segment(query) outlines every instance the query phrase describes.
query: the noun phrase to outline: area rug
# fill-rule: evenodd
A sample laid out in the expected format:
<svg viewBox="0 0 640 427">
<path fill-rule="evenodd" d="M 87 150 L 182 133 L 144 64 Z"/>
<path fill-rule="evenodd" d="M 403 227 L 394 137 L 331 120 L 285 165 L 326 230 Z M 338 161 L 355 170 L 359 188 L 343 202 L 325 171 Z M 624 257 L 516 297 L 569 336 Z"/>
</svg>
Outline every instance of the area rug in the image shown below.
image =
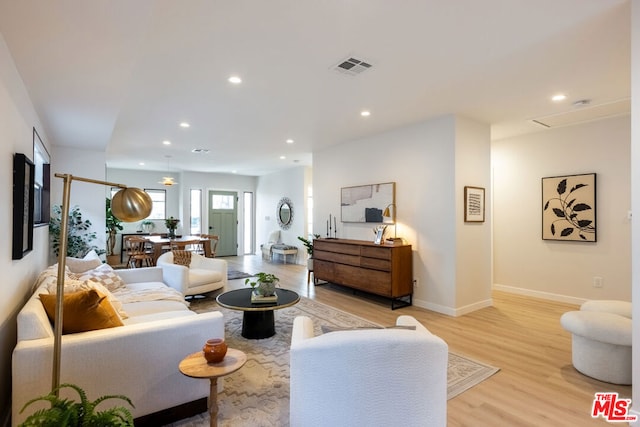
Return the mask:
<svg viewBox="0 0 640 427">
<path fill-rule="evenodd" d="M 252 275 L 241 271 L 232 270 L 228 270 L 227 274 L 227 278 L 228 280 L 241 279 L 245 278 L 252 277 Z"/>
<path fill-rule="evenodd" d="M 230 347 L 240 349 L 248 355 L 248 361 L 242 369 L 224 378 L 224 389 L 218 396 L 219 411 L 218 418 L 218 426 L 245 426 L 260 427 L 275 426 L 280 427 L 289 425 L 289 350 L 293 320 L 297 316 L 303 315 L 313 318 L 316 335 L 322 334 L 321 326 L 339 327 L 380 326 L 374 323 L 307 298 L 301 297 L 300 302 L 292 307 L 276 311 L 276 335 L 267 339 L 249 340 L 241 337 L 242 313 L 219 307 L 214 300 L 209 298 L 192 302 L 191 309 L 198 313 L 219 310 L 224 313 L 226 341 Z M 448 368 L 448 400 L 495 374 L 499 369 L 450 352 Z M 204 427 L 209 425 L 209 418 L 207 412 L 169 425 L 176 427 Z"/>
</svg>

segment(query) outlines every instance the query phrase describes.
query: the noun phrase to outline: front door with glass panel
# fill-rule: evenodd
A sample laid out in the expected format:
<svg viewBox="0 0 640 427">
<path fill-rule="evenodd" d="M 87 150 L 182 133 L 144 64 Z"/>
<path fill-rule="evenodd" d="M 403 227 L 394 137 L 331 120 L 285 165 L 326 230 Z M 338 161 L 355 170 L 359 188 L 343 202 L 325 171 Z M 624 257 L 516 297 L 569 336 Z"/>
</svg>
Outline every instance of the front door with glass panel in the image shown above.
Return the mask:
<svg viewBox="0 0 640 427">
<path fill-rule="evenodd" d="M 216 256 L 233 256 L 237 255 L 237 192 L 209 191 L 209 212 L 208 216 L 209 226 L 208 234 L 218 235 L 219 239 L 216 251 Z"/>
</svg>

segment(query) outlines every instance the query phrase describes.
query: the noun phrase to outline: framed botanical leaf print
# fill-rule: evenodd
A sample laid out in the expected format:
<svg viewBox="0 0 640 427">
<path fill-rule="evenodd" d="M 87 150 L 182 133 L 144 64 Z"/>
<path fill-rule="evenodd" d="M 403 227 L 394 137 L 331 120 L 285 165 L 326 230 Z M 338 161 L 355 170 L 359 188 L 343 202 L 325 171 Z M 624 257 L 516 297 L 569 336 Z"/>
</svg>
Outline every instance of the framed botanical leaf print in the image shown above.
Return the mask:
<svg viewBox="0 0 640 427">
<path fill-rule="evenodd" d="M 575 241 L 584 242 L 597 242 L 596 223 L 596 173 L 589 174 L 573 175 L 542 178 L 542 239 L 547 240 Z"/>
</svg>

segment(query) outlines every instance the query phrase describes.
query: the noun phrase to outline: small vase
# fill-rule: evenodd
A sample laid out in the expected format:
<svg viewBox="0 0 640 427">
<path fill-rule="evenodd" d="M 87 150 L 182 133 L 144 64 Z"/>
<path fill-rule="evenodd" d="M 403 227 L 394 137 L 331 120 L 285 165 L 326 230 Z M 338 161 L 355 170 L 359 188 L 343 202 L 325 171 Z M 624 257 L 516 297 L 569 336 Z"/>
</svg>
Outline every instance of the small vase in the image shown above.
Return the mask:
<svg viewBox="0 0 640 427">
<path fill-rule="evenodd" d="M 168 232 L 168 237 L 171 239 L 175 239 L 176 237 L 175 231 L 177 231 L 174 229 L 169 229 Z"/>
<path fill-rule="evenodd" d="M 203 348 L 203 352 L 204 356 L 208 363 L 216 363 L 221 362 L 224 358 L 226 354 L 227 350 L 227 346 L 224 340 L 215 338 L 207 340 Z"/>
</svg>

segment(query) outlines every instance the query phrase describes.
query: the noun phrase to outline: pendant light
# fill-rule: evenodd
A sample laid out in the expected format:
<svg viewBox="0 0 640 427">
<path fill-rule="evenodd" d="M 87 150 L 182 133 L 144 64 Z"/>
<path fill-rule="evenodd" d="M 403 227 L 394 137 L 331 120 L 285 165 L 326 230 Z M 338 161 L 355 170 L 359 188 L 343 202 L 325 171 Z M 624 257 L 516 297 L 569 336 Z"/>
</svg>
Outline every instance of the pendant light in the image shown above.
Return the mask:
<svg viewBox="0 0 640 427">
<path fill-rule="evenodd" d="M 176 184 L 178 184 L 178 182 L 174 181 L 174 177 L 170 176 L 163 176 L 161 181 L 157 182 L 165 186 L 170 187 Z M 170 155 L 166 155 L 167 161 L 167 170 L 169 173 L 170 167 L 170 160 L 171 156 Z"/>
</svg>

